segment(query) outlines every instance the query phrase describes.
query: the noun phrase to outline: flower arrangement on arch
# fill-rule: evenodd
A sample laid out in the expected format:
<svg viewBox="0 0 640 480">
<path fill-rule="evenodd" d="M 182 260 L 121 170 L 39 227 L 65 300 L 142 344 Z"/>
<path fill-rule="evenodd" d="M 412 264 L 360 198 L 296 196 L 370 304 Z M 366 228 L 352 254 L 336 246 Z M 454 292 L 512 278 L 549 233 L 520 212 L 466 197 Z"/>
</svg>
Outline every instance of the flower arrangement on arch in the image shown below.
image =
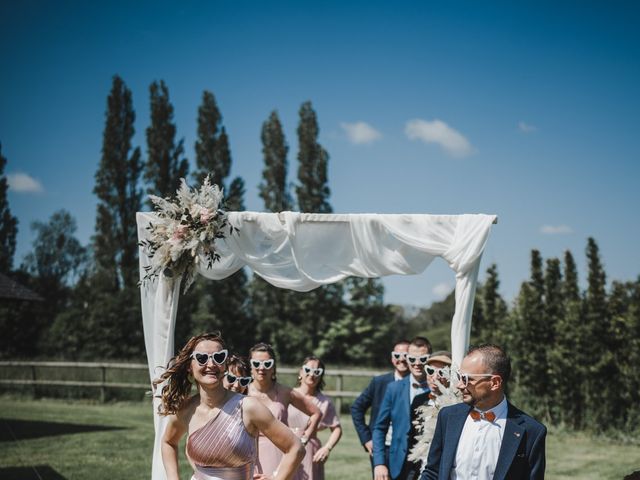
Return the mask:
<svg viewBox="0 0 640 480">
<path fill-rule="evenodd" d="M 199 189 L 189 187 L 183 177 L 174 201 L 149 194 L 158 218 L 157 222 L 150 222 L 146 228 L 150 233 L 148 238 L 140 241 L 139 245 L 151 260 L 151 264 L 144 267 L 145 274 L 139 284 L 141 286 L 158 278 L 160 274 L 169 277 L 183 276 L 185 293 L 195 279 L 196 266 L 204 259 L 208 269 L 221 258 L 215 247 L 215 239 L 222 239 L 238 230 L 229 223 L 226 212 L 222 209 L 223 201 L 223 191 L 215 184 L 211 184 L 208 174 Z"/>
<path fill-rule="evenodd" d="M 414 446 L 411 449 L 407 458 L 412 462 L 422 462 L 422 468 L 426 465 L 428 455 L 430 447 L 434 434 L 439 412 L 443 407 L 456 404 L 461 402 L 461 394 L 456 386 L 456 382 L 452 380 L 452 372 L 457 371 L 447 366 L 442 369 L 442 377 L 447 380 L 448 386 L 436 379 L 435 381 L 440 392 L 429 404 L 422 405 L 416 409 L 417 415 L 414 424 L 416 433 Z"/>
</svg>

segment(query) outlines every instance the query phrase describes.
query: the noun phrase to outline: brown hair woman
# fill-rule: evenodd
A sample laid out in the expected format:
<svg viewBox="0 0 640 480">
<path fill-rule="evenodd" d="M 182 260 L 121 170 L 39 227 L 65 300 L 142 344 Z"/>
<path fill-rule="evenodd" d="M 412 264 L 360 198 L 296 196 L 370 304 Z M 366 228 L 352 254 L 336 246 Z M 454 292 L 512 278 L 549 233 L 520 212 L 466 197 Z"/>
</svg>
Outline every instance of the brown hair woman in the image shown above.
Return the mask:
<svg viewBox="0 0 640 480">
<path fill-rule="evenodd" d="M 191 338 L 169 364 L 165 372 L 153 384 L 163 384 L 159 414 L 170 416 L 161 447 L 162 457 L 168 480 L 178 480 L 178 445 L 181 438 L 187 434 L 186 455 L 195 471 L 192 480 L 209 480 L 290 479 L 304 455 L 302 444 L 283 423 L 275 419 L 269 410 L 260 402 L 225 389 L 222 382 L 228 355 L 224 341 L 219 332 L 200 335 Z M 277 473 L 272 476 L 254 475 L 256 456 L 256 439 L 259 434 L 269 439 L 283 454 Z M 192 381 L 197 388 L 197 394 L 191 395 Z"/>
</svg>

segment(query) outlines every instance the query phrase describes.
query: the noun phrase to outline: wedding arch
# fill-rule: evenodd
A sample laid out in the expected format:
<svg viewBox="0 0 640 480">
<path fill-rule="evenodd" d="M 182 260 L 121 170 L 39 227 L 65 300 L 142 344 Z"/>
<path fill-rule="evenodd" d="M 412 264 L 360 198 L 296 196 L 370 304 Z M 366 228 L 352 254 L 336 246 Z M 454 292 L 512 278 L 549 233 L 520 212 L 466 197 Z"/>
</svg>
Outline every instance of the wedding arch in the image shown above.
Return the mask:
<svg viewBox="0 0 640 480">
<path fill-rule="evenodd" d="M 353 276 L 370 278 L 397 275 L 421 274 L 437 256 L 443 258 L 455 274 L 455 312 L 452 320 L 451 339 L 453 362 L 458 365 L 468 347 L 474 298 L 480 262 L 492 224 L 498 222 L 495 215 L 473 214 L 455 215 L 399 214 L 341 214 L 229 212 L 226 219 L 238 232 L 215 241 L 215 249 L 221 258 L 209 266 L 204 261 L 198 264 L 196 272 L 212 280 L 224 279 L 245 266 L 274 286 L 303 292 Z M 141 289 L 141 299 L 144 334 L 150 379 L 156 379 L 174 354 L 174 332 L 181 282 L 181 277 L 160 275 L 155 280 L 146 282 Z M 166 480 L 160 453 L 160 442 L 168 419 L 157 414 L 158 401 L 157 394 L 153 401 L 155 433 L 152 473 L 152 480 Z M 139 212 L 137 216 L 138 238 L 141 243 L 149 239 L 149 225 L 159 220 L 156 213 Z M 145 248 L 140 248 L 140 278 L 144 279 L 153 261 Z"/>
</svg>

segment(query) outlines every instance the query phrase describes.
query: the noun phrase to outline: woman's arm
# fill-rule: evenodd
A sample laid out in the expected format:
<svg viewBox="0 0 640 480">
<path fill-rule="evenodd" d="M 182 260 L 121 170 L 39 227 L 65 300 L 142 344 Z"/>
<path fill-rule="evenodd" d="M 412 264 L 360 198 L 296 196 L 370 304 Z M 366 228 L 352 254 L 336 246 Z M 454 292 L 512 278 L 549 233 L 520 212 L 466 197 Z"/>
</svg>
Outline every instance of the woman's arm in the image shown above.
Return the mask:
<svg viewBox="0 0 640 480">
<path fill-rule="evenodd" d="M 307 440 L 312 437 L 315 433 L 322 416 L 320 409 L 315 405 L 311 397 L 304 395 L 293 389 L 290 392 L 290 403 L 296 408 L 309 416 L 309 421 L 303 435 Z"/>
<path fill-rule="evenodd" d="M 318 450 L 314 456 L 313 459 L 314 462 L 325 462 L 328 458 L 331 451 L 339 441 L 342 435 L 342 428 L 339 423 L 337 425 L 330 427 L 331 433 L 325 445 Z"/>
<path fill-rule="evenodd" d="M 304 457 L 305 450 L 300 441 L 288 427 L 274 417 L 267 407 L 262 404 L 259 400 L 253 397 L 245 397 L 243 400 L 243 419 L 249 431 L 259 431 L 264 435 L 278 448 L 284 453 L 283 457 L 276 472 L 266 472 L 262 475 L 254 475 L 254 479 L 288 480 L 292 478 L 294 473 Z"/>
<path fill-rule="evenodd" d="M 178 459 L 178 446 L 181 438 L 187 431 L 187 424 L 182 421 L 177 415 L 171 415 L 161 442 L 161 454 L 166 474 L 168 480 L 179 480 Z"/>
</svg>

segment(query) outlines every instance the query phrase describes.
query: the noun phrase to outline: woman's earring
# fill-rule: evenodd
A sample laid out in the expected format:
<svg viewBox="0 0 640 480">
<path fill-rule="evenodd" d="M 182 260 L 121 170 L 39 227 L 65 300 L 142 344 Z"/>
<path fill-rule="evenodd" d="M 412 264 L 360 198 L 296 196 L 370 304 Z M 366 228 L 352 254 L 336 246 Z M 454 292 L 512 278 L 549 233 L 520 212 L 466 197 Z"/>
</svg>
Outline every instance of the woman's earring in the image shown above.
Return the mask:
<svg viewBox="0 0 640 480">
<path fill-rule="evenodd" d="M 192 373 L 190 371 L 187 376 L 187 378 L 189 382 L 189 383 L 193 383 L 194 382 L 194 378 Z"/>
<path fill-rule="evenodd" d="M 299 375 L 297 378 L 298 381 L 300 382 L 302 379 L 303 378 Z"/>
</svg>

